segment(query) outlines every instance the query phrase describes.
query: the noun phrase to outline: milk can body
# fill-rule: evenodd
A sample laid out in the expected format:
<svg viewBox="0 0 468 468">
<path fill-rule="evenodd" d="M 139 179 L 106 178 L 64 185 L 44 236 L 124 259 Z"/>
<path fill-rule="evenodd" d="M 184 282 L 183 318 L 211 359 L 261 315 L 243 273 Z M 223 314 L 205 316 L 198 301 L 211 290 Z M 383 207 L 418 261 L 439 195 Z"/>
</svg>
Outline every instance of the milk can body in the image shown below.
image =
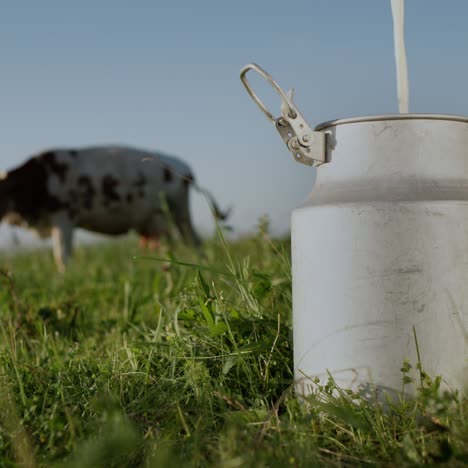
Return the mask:
<svg viewBox="0 0 468 468">
<path fill-rule="evenodd" d="M 327 380 L 329 372 L 340 386 L 355 389 L 385 389 L 398 392 L 403 390 L 402 365 L 406 359 L 414 366 L 411 376 L 417 385 L 421 376 L 416 368 L 418 362 L 430 376 L 442 375 L 451 388 L 466 389 L 468 378 L 468 119 L 454 116 L 398 115 L 342 120 L 321 125 L 315 129 L 326 133 L 326 163 L 318 167 L 316 183 L 306 202 L 292 213 L 292 245 L 294 357 L 296 389 L 306 395 L 313 387 L 313 379 Z M 414 392 L 414 385 L 406 384 L 405 391 Z"/>
</svg>

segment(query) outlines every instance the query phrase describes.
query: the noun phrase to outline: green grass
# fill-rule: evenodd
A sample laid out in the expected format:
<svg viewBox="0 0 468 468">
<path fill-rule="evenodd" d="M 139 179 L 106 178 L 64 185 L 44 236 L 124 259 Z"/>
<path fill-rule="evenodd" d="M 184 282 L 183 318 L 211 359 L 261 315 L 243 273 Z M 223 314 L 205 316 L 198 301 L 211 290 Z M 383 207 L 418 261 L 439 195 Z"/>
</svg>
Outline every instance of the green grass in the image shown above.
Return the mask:
<svg viewBox="0 0 468 468">
<path fill-rule="evenodd" d="M 300 404 L 293 393 L 290 257 L 288 241 L 270 241 L 261 231 L 257 236 L 230 244 L 217 239 L 207 242 L 204 258 L 184 246 L 158 255 L 173 260 L 169 263 L 140 257 L 135 238 L 79 248 L 68 271 L 62 276 L 56 274 L 49 250 L 0 258 L 0 466 L 139 466 L 143 467 L 180 466 L 258 467 L 267 466 L 415 466 L 423 463 L 462 466 L 468 464 L 468 401 L 455 394 L 438 395 L 439 379 L 426 377 L 417 399 L 384 406 L 367 402 L 356 395 L 337 389 L 332 381 Z"/>
</svg>

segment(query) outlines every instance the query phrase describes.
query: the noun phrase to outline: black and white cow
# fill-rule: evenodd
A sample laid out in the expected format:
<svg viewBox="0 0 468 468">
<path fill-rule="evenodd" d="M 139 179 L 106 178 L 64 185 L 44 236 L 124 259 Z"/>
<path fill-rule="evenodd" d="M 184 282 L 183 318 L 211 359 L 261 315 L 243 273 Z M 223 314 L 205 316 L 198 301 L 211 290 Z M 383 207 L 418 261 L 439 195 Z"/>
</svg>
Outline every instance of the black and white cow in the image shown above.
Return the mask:
<svg viewBox="0 0 468 468">
<path fill-rule="evenodd" d="M 0 182 L 0 219 L 8 223 L 32 228 L 42 237 L 52 236 L 55 261 L 59 270 L 63 271 L 72 251 L 73 230 L 77 227 L 104 234 L 121 234 L 133 230 L 140 234 L 142 241 L 157 240 L 163 235 L 169 235 L 167 211 L 183 238 L 194 245 L 200 245 L 200 239 L 193 227 L 189 209 L 189 190 L 190 185 L 206 195 L 217 219 L 225 219 L 227 214 L 221 212 L 212 196 L 196 184 L 190 167 L 178 158 L 124 146 L 101 146 L 78 149 L 55 149 L 43 152 L 31 158 L 20 166 L 2 175 Z M 166 202 L 168 210 L 163 210 Z"/>
</svg>

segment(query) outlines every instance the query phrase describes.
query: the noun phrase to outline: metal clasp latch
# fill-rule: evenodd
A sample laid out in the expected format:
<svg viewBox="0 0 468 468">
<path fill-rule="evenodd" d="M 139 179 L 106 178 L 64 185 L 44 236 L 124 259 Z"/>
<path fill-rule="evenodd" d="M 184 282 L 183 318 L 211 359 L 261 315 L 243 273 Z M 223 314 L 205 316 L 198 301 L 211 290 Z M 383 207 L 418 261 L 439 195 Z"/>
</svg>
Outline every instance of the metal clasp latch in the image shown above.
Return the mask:
<svg viewBox="0 0 468 468">
<path fill-rule="evenodd" d="M 247 91 L 254 101 L 266 116 L 269 120 L 273 122 L 281 137 L 297 162 L 311 166 L 318 166 L 326 162 L 325 139 L 325 133 L 321 132 L 313 131 L 293 102 L 293 89 L 286 94 L 269 74 L 254 62 L 243 67 L 240 73 L 241 80 Z M 282 100 L 281 107 L 281 116 L 276 119 L 254 92 L 246 78 L 246 74 L 249 70 L 253 70 L 260 74 L 276 91 L 280 96 Z"/>
</svg>

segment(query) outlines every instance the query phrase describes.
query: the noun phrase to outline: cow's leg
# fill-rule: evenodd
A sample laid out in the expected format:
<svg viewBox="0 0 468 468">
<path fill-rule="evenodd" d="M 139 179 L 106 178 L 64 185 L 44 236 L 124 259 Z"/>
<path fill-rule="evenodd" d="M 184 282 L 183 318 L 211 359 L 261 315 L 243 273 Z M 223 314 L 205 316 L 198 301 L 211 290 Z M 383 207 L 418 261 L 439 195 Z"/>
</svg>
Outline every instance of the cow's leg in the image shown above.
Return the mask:
<svg viewBox="0 0 468 468">
<path fill-rule="evenodd" d="M 144 248 L 148 248 L 151 250 L 157 250 L 160 246 L 160 238 L 164 235 L 168 235 L 169 231 L 167 222 L 165 217 L 161 210 L 155 210 L 150 217 L 138 231 L 140 238 L 140 247 Z"/>
<path fill-rule="evenodd" d="M 181 203 L 176 207 L 173 207 L 172 213 L 174 220 L 174 222 L 183 239 L 188 242 L 197 247 L 201 246 L 201 241 L 193 226 L 191 219 L 189 205 L 189 185 L 184 182 L 182 198 L 180 199 Z"/>
<path fill-rule="evenodd" d="M 184 240 L 189 243 L 195 246 L 195 247 L 199 247 L 202 243 L 200 238 L 193 227 L 189 212 L 186 215 L 175 218 L 175 223 Z"/>
<path fill-rule="evenodd" d="M 148 234 L 144 235 L 140 235 L 139 238 L 139 242 L 140 248 L 144 250 L 144 249 L 148 248 L 150 250 L 154 250 L 159 249 L 160 245 L 160 239 L 158 234 Z"/>
<path fill-rule="evenodd" d="M 61 212 L 52 216 L 52 228 L 53 250 L 55 262 L 59 272 L 63 273 L 65 270 L 65 266 L 69 259 L 72 253 L 73 225 L 72 221 L 66 213 Z"/>
<path fill-rule="evenodd" d="M 148 237 L 145 235 L 140 234 L 139 239 L 139 246 L 141 249 L 145 249 L 147 247 L 148 241 Z"/>
<path fill-rule="evenodd" d="M 149 237 L 148 246 L 149 250 L 159 250 L 159 249 L 161 246 L 161 244 L 159 236 L 151 236 Z"/>
</svg>

